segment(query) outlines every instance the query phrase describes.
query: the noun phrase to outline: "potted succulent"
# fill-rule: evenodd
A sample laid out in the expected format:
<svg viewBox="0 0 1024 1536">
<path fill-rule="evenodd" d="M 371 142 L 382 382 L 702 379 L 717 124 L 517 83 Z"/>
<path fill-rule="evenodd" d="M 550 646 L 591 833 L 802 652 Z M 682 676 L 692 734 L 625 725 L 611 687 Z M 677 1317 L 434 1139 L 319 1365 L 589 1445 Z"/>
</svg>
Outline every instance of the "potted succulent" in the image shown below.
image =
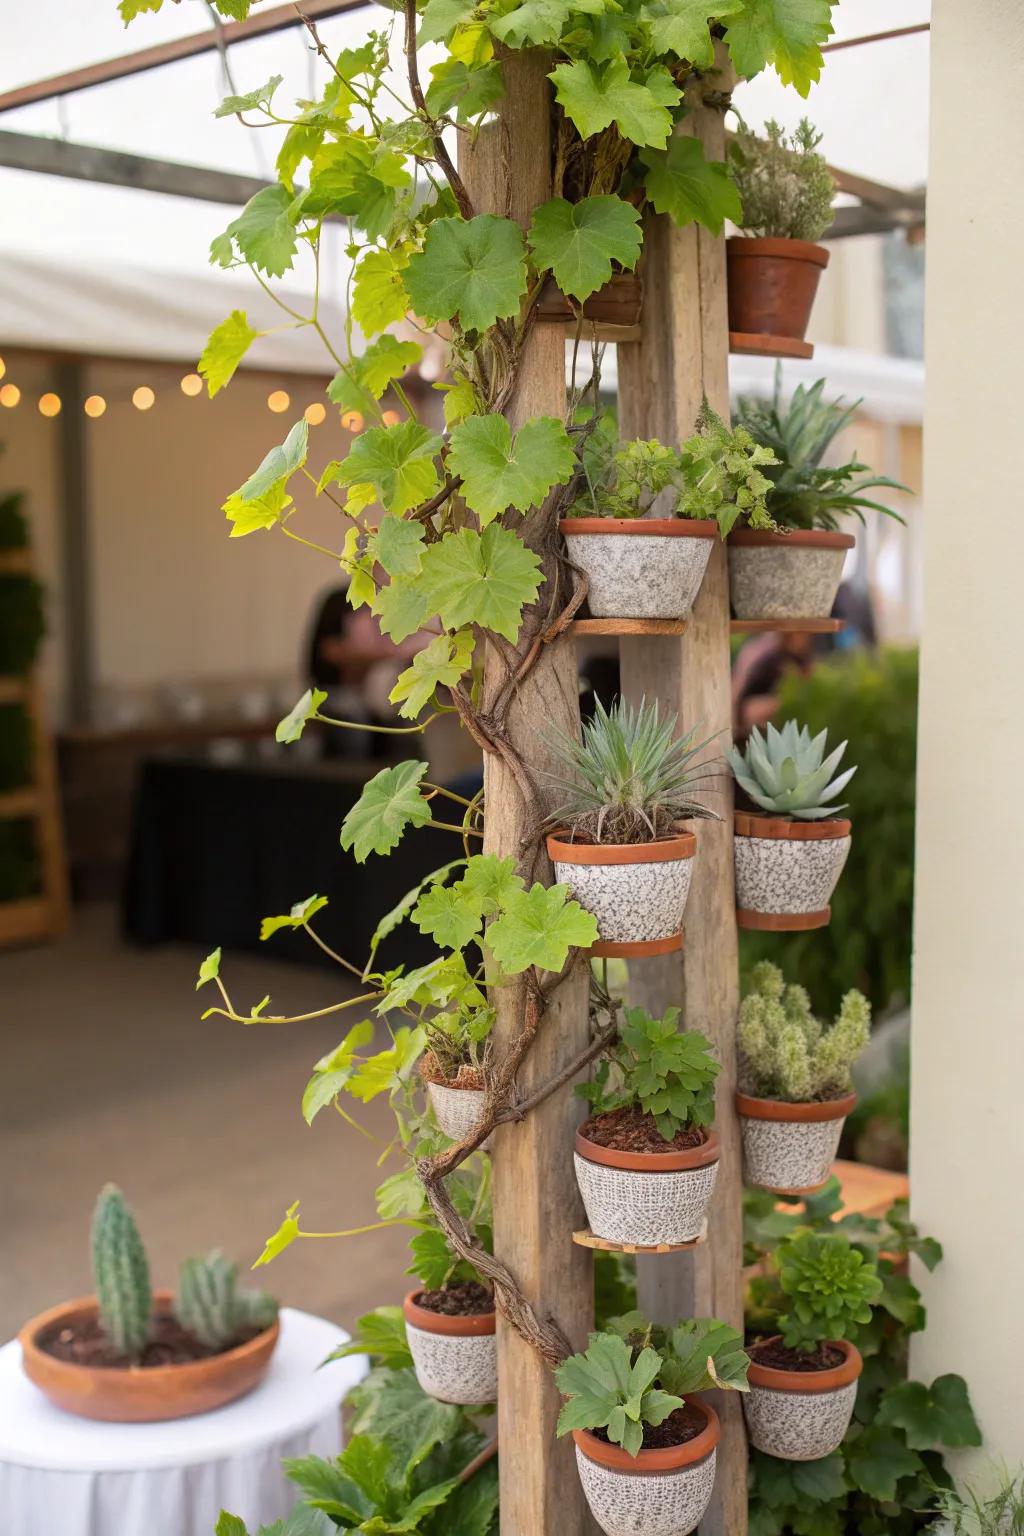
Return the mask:
<svg viewBox="0 0 1024 1536">
<path fill-rule="evenodd" d="M 562 735 L 549 737 L 548 745 L 572 777 L 549 776 L 566 794 L 563 803 L 548 819 L 555 829 L 546 840 L 556 879 L 598 922 L 598 942 L 591 947 L 594 955 L 623 957 L 665 953 L 681 947 L 683 916 L 690 885 L 697 836 L 679 824 L 691 818 L 715 818 L 715 813 L 695 799 L 696 787 L 713 772 L 712 765 L 693 763 L 708 741 L 694 745 L 694 732 L 676 738 L 676 717 L 661 718 L 657 702 L 643 699 L 636 708 L 619 698 L 608 712 L 596 698 L 594 715 L 584 724 L 581 742 Z"/>
<path fill-rule="evenodd" d="M 838 815 L 846 805 L 832 803 L 856 771 L 854 766 L 832 778 L 847 746 L 845 741 L 826 757 L 827 731 L 811 738 L 808 728 L 790 720 L 779 730 L 769 722 L 764 735 L 754 726 L 744 751 L 730 747 L 729 762 L 738 785 L 759 809 L 736 811 L 734 848 L 737 914 L 739 927 L 780 931 L 803 930 L 827 925 L 830 917 L 829 903 L 851 847 L 851 821 Z"/>
<path fill-rule="evenodd" d="M 786 985 L 780 968 L 764 960 L 753 968 L 751 989 L 741 1003 L 738 1030 L 741 1090 L 736 1095 L 748 1182 L 783 1195 L 805 1195 L 822 1187 L 828 1180 L 845 1119 L 856 1103 L 850 1070 L 870 1038 L 870 1004 L 858 990 L 845 993 L 837 1018 L 827 1029 L 812 1013 L 806 989 L 798 985 Z"/>
<path fill-rule="evenodd" d="M 734 351 L 770 352 L 776 349 L 790 355 L 811 355 L 803 341 L 821 274 L 829 259 L 828 249 L 816 243 L 833 221 L 834 179 L 823 156 L 816 151 L 822 137 L 805 118 L 790 137 L 776 121 L 767 121 L 762 139 L 741 123 L 729 147 L 730 169 L 743 203 L 741 234 L 726 240 L 730 342 Z"/>
<path fill-rule="evenodd" d="M 210 1411 L 236 1399 L 256 1386 L 267 1370 L 279 1333 L 276 1302 L 266 1293 L 237 1290 L 237 1268 L 216 1252 L 183 1262 L 177 1296 L 150 1288 L 148 1261 L 135 1220 L 119 1189 L 109 1184 L 100 1193 L 93 1216 L 91 1238 L 95 1295 L 56 1306 L 27 1322 L 19 1336 L 25 1373 L 59 1409 L 84 1417 L 115 1422 L 170 1420 Z"/>
<path fill-rule="evenodd" d="M 730 598 L 735 617 L 745 620 L 823 618 L 831 614 L 848 550 L 854 546 L 854 536 L 842 531 L 841 519 L 853 515 L 863 523 L 865 510 L 875 511 L 902 521 L 894 510 L 864 493 L 880 488 L 904 491 L 908 488 L 884 476 L 875 476 L 855 457 L 838 466 L 821 464 L 838 433 L 849 425 L 860 402 L 847 406 L 842 398 L 825 400 L 823 378 L 808 388 L 798 384 L 787 407 L 783 404 L 781 368 L 777 367 L 772 401 L 741 398 L 736 421 L 775 458 L 764 471 L 771 484 L 765 503 L 775 529 L 736 528 L 729 539 Z"/>
<path fill-rule="evenodd" d="M 593 617 L 677 620 L 687 618 L 702 581 L 716 533 L 726 534 L 738 516 L 745 515 L 754 527 L 772 527 L 763 507 L 769 484 L 759 467 L 774 462 L 770 450 L 756 443 L 744 429 L 728 429 L 705 402 L 691 437 L 679 451 L 658 442 L 637 440 L 620 446 L 602 425 L 593 433 L 583 459 L 583 483 L 560 525 L 571 560 L 587 575 L 589 611 Z"/>
<path fill-rule="evenodd" d="M 716 1178 L 720 1149 L 716 1135 L 709 1128 L 714 1116 L 714 1083 L 720 1069 L 706 1037 L 695 1031 L 678 1031 L 679 1008 L 671 1008 L 658 1020 L 639 1008 L 627 1009 L 617 1040 L 598 1067 L 594 1079 L 576 1090 L 590 1102 L 591 1114 L 576 1133 L 574 1160 L 576 1175 L 592 1233 L 610 1242 L 648 1247 L 689 1242 L 700 1236 Z"/>
<path fill-rule="evenodd" d="M 814 1461 L 829 1455 L 841 1443 L 851 1418 L 863 1361 L 849 1336 L 857 1326 L 870 1322 L 872 1305 L 883 1291 L 876 1264 L 838 1231 L 821 1234 L 800 1228 L 776 1248 L 775 1258 L 781 1290 L 790 1308 L 777 1318 L 779 1333 L 747 1347 L 750 1358 L 749 1392 L 743 1402 L 751 1444 L 768 1455 L 794 1461 Z"/>
<path fill-rule="evenodd" d="M 591 1512 L 606 1536 L 684 1536 L 695 1529 L 707 1508 L 713 1488 L 720 1426 L 716 1412 L 697 1394 L 712 1387 L 745 1391 L 748 1362 L 739 1333 L 714 1319 L 694 1319 L 670 1328 L 655 1328 L 636 1312 L 610 1322 L 606 1330 L 591 1335 L 587 1351 L 568 1358 L 556 1371 L 556 1382 L 565 1399 L 558 1423 L 558 1435 L 573 1433 L 579 1474 Z"/>
<path fill-rule="evenodd" d="M 450 1140 L 459 1141 L 472 1134 L 481 1118 L 486 1097 L 484 1073 L 488 1039 L 495 1019 L 492 1007 L 467 1005 L 440 1012 L 424 1024 L 428 1046 L 419 1064 L 419 1070 L 426 1087 L 437 1125 Z M 489 1150 L 489 1137 L 480 1150 Z"/>
</svg>

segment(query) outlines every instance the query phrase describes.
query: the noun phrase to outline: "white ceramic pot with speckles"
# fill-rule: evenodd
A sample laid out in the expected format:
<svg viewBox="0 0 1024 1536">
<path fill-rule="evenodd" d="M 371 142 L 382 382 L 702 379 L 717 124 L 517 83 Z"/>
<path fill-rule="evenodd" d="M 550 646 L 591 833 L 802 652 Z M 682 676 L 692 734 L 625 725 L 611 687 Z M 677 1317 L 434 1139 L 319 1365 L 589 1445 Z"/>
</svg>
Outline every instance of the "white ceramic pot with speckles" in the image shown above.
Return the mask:
<svg viewBox="0 0 1024 1536">
<path fill-rule="evenodd" d="M 824 530 L 795 530 L 785 533 L 737 528 L 727 539 L 730 597 L 733 614 L 738 620 L 820 619 L 830 617 L 840 583 L 846 555 L 856 542 L 852 535 Z"/>
<path fill-rule="evenodd" d="M 588 578 L 588 607 L 593 618 L 618 618 L 676 620 L 687 619 L 700 586 L 718 530 L 715 521 L 672 518 L 613 519 L 580 517 L 561 520 L 560 525 L 570 559 Z"/>
<path fill-rule="evenodd" d="M 851 822 L 842 818 L 814 821 L 792 820 L 760 813 L 736 811 L 734 849 L 737 921 L 741 928 L 794 931 L 826 926 L 830 918 L 830 900 L 848 857 L 851 844 Z"/>
<path fill-rule="evenodd" d="M 856 1094 L 850 1093 L 827 1102 L 795 1103 L 766 1099 L 740 1092 L 735 1095 L 736 1110 L 740 1118 L 746 1182 L 779 1194 L 804 1195 L 818 1190 L 827 1182 L 837 1153 L 843 1125 L 856 1102 Z"/>
<path fill-rule="evenodd" d="M 473 1134 L 483 1114 L 486 1098 L 485 1090 L 469 1087 L 458 1087 L 425 1079 L 429 1098 L 439 1129 L 452 1141 L 459 1142 Z M 491 1151 L 492 1138 L 488 1137 L 481 1145 L 481 1150 Z"/>
<path fill-rule="evenodd" d="M 795 1461 L 815 1461 L 828 1455 L 840 1445 L 850 1423 L 863 1362 L 858 1350 L 847 1341 L 836 1341 L 835 1346 L 845 1354 L 844 1364 L 825 1371 L 803 1372 L 764 1367 L 752 1359 L 748 1377 L 749 1391 L 743 1395 L 743 1406 L 750 1443 L 769 1456 Z"/>
<path fill-rule="evenodd" d="M 682 947 L 683 915 L 690 887 L 697 838 L 693 832 L 684 832 L 646 844 L 596 845 L 569 841 L 563 833 L 547 837 L 547 851 L 553 863 L 556 881 L 569 887 L 572 897 L 597 918 L 599 938 L 590 953 L 600 956 L 628 957 L 666 953 Z"/>
<path fill-rule="evenodd" d="M 602 1441 L 588 1431 L 573 1431 L 579 1475 L 591 1513 L 606 1536 L 686 1536 L 696 1529 L 710 1502 L 716 1470 L 716 1448 L 720 1434 L 719 1417 L 698 1397 L 686 1401 L 704 1415 L 706 1425 L 697 1436 L 682 1445 L 642 1451 L 634 1458 L 618 1446 Z"/>
<path fill-rule="evenodd" d="M 716 1133 L 708 1131 L 702 1144 L 695 1148 L 667 1150 L 663 1153 L 635 1153 L 599 1145 L 577 1131 L 575 1145 L 574 1166 L 590 1229 L 595 1236 L 617 1243 L 648 1247 L 691 1242 L 703 1235 L 708 1205 L 715 1185 L 720 1148 Z"/>
<path fill-rule="evenodd" d="M 408 1292 L 403 1305 L 407 1337 L 418 1383 L 426 1394 L 445 1402 L 466 1405 L 478 1405 L 497 1401 L 496 1316 L 494 1312 L 476 1315 L 450 1316 L 428 1310 L 417 1303 L 422 1291 Z"/>
</svg>

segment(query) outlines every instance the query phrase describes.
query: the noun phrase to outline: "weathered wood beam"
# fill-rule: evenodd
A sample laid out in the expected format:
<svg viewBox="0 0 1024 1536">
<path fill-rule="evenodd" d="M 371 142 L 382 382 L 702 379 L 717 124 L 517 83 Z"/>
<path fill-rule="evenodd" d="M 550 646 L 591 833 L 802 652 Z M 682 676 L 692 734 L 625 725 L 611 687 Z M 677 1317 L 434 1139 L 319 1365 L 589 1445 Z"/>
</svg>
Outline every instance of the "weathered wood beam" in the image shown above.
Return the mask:
<svg viewBox="0 0 1024 1536">
<path fill-rule="evenodd" d="M 57 139 L 0 130 L 0 166 L 59 177 L 125 187 L 239 207 L 270 183 L 262 179 L 200 166 L 154 159 L 125 152 L 66 142 Z"/>
</svg>

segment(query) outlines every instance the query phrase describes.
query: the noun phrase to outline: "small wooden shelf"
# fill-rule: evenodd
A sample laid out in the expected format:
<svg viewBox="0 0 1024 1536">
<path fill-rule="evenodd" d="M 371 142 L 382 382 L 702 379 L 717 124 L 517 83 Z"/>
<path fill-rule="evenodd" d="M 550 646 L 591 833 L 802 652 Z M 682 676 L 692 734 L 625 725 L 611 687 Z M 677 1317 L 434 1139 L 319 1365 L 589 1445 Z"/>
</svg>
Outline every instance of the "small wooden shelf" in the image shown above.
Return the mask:
<svg viewBox="0 0 1024 1536">
<path fill-rule="evenodd" d="M 846 628 L 846 621 L 838 618 L 801 618 L 782 619 L 771 618 L 767 619 L 730 620 L 730 631 L 734 634 L 770 632 L 775 631 L 795 633 L 830 634 L 840 632 Z"/>
<path fill-rule="evenodd" d="M 7 675 L 9 676 L 0 676 L 0 705 L 26 702 L 29 692 L 29 684 L 26 678 Z"/>
<path fill-rule="evenodd" d="M 813 344 L 790 337 L 768 334 L 748 333 L 729 331 L 729 351 L 735 354 L 778 357 L 808 360 L 814 356 L 814 348 Z"/>
<path fill-rule="evenodd" d="M 15 819 L 23 817 L 34 817 L 39 813 L 41 797 L 35 786 L 34 785 L 0 794 L 0 820 Z"/>
<path fill-rule="evenodd" d="M 54 917 L 50 900 L 44 897 L 22 899 L 11 902 L 0 903 L 0 946 L 29 943 L 50 937 L 54 931 Z"/>
<path fill-rule="evenodd" d="M 32 569 L 30 549 L 19 547 L 11 549 L 0 549 L 0 573 L 13 574 L 31 574 Z"/>
<path fill-rule="evenodd" d="M 579 1246 L 596 1250 L 618 1252 L 634 1255 L 658 1255 L 692 1250 L 705 1242 L 707 1235 L 707 1223 L 705 1222 L 701 1232 L 696 1238 L 684 1243 L 649 1246 L 613 1242 L 596 1236 L 588 1229 L 573 1231 L 572 1241 Z"/>
<path fill-rule="evenodd" d="M 687 620 L 628 618 L 585 618 L 573 621 L 567 627 L 567 632 L 578 635 L 633 636 L 637 635 L 676 636 L 683 634 L 687 627 Z"/>
</svg>

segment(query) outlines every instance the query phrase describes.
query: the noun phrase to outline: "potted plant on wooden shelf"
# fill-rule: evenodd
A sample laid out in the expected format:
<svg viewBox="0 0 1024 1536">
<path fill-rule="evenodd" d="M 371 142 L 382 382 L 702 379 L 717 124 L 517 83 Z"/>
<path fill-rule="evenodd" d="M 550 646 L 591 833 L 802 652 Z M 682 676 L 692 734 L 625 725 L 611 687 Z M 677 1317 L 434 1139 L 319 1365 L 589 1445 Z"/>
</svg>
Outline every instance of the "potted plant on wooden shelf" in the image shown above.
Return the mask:
<svg viewBox="0 0 1024 1536">
<path fill-rule="evenodd" d="M 591 1082 L 579 1086 L 577 1092 L 590 1102 L 591 1114 L 576 1134 L 574 1160 L 576 1175 L 592 1234 L 613 1243 L 643 1247 L 684 1244 L 700 1238 L 716 1178 L 721 1147 L 710 1127 L 714 1117 L 714 1084 L 720 1070 L 708 1040 L 697 1031 L 678 1031 L 679 1009 L 673 1006 L 658 1020 L 639 1008 L 627 1009 L 618 1037 L 600 1063 Z"/>
<path fill-rule="evenodd" d="M 801 985 L 785 985 L 782 971 L 767 960 L 753 967 L 751 989 L 741 1003 L 738 1031 L 741 1091 L 736 1094 L 736 1109 L 740 1117 L 747 1182 L 780 1194 L 805 1196 L 826 1184 L 846 1117 L 856 1104 L 850 1070 L 870 1038 L 870 1004 L 858 990 L 846 992 L 836 1020 L 826 1028 L 812 1013 L 807 992 Z"/>
<path fill-rule="evenodd" d="M 484 1073 L 487 1056 L 487 1044 L 495 1017 L 492 1006 L 471 1004 L 440 1011 L 424 1023 L 428 1047 L 419 1064 L 419 1072 L 425 1084 L 436 1122 L 443 1133 L 453 1141 L 461 1141 L 475 1130 L 483 1112 L 486 1095 Z M 490 1149 L 488 1140 L 481 1150 Z"/>
<path fill-rule="evenodd" d="M 473 1265 L 458 1257 L 435 1222 L 431 1224 L 424 1205 L 424 1229 L 411 1240 L 412 1263 L 409 1270 L 421 1283 L 404 1297 L 403 1308 L 408 1345 L 419 1385 L 428 1395 L 453 1404 L 478 1405 L 494 1402 L 497 1395 L 496 1317 L 493 1290 Z M 478 1156 L 458 1170 L 449 1185 L 456 1208 L 484 1252 L 491 1248 L 489 1160 Z"/>
<path fill-rule="evenodd" d="M 644 699 L 636 707 L 619 698 L 608 712 L 597 698 L 593 717 L 584 724 L 581 741 L 552 733 L 548 741 L 570 777 L 551 775 L 566 797 L 548 821 L 556 828 L 546 839 L 556 878 L 597 921 L 598 939 L 590 952 L 600 956 L 635 956 L 666 953 L 681 947 L 683 918 L 696 850 L 696 834 L 680 825 L 687 819 L 717 817 L 695 797 L 701 782 L 714 774 L 713 764 L 693 762 L 708 742 L 694 743 L 694 731 L 676 738 L 676 716 L 661 717 L 657 702 Z"/>
<path fill-rule="evenodd" d="M 779 1284 L 789 1309 L 778 1317 L 778 1334 L 748 1346 L 750 1358 L 749 1393 L 744 1402 L 749 1438 L 755 1447 L 769 1455 L 795 1461 L 813 1461 L 829 1455 L 841 1442 L 850 1421 L 863 1364 L 861 1355 L 848 1336 L 859 1326 L 871 1322 L 871 1308 L 883 1290 L 876 1263 L 839 1232 L 817 1233 L 800 1228 L 777 1247 L 774 1258 Z"/>
<path fill-rule="evenodd" d="M 846 805 L 833 803 L 857 769 L 852 767 L 832 778 L 848 743 L 844 742 L 826 757 L 827 732 L 821 731 L 813 740 L 807 727 L 790 720 L 779 730 L 769 722 L 764 735 L 755 726 L 743 751 L 730 747 L 729 762 L 738 785 L 759 810 L 736 810 L 734 848 L 737 918 L 740 927 L 781 931 L 804 930 L 827 925 L 830 915 L 829 903 L 851 847 L 851 821 L 838 815 Z"/>
<path fill-rule="evenodd" d="M 565 1400 L 558 1422 L 558 1435 L 573 1432 L 579 1474 L 592 1514 L 606 1536 L 683 1536 L 694 1530 L 707 1509 L 713 1487 L 720 1427 L 717 1413 L 698 1394 L 713 1387 L 745 1391 L 748 1363 L 739 1333 L 714 1319 L 691 1319 L 671 1328 L 653 1326 L 635 1311 L 610 1321 L 606 1330 L 592 1335 L 586 1352 L 569 1357 L 554 1373 Z"/>
<path fill-rule="evenodd" d="M 834 178 L 823 156 L 816 151 L 822 137 L 805 117 L 790 137 L 776 121 L 767 121 L 762 139 L 741 123 L 729 147 L 730 168 L 739 191 L 743 209 L 739 235 L 726 241 L 730 343 L 733 351 L 809 358 L 814 350 L 804 339 L 820 276 L 830 257 L 827 249 L 816 242 L 833 221 Z"/>
<path fill-rule="evenodd" d="M 116 1422 L 169 1420 L 206 1412 L 229 1403 L 255 1387 L 265 1374 L 280 1333 L 276 1302 L 264 1292 L 239 1291 L 236 1267 L 217 1253 L 186 1259 L 181 1268 L 178 1294 L 151 1290 L 147 1256 L 134 1218 L 118 1188 L 108 1184 L 101 1192 L 94 1211 L 91 1238 L 95 1296 L 64 1303 L 31 1319 L 20 1332 L 24 1372 L 58 1408 L 83 1417 Z"/>
</svg>

